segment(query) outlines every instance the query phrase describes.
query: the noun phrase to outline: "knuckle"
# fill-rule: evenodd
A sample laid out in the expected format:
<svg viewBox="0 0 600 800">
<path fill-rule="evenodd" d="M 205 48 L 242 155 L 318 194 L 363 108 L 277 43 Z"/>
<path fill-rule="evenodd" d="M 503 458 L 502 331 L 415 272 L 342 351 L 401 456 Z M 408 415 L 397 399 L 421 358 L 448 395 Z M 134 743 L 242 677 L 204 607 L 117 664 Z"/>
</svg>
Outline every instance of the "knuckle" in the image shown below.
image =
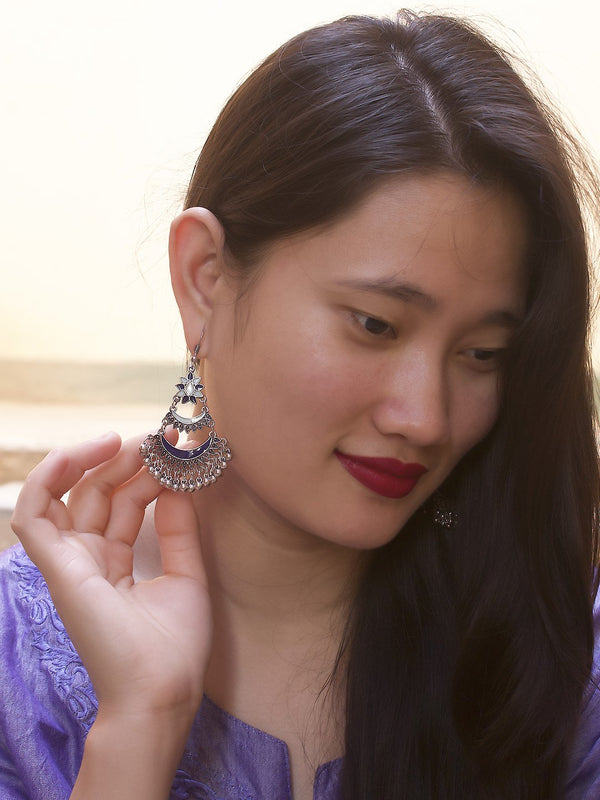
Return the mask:
<svg viewBox="0 0 600 800">
<path fill-rule="evenodd" d="M 24 528 L 24 523 L 21 515 L 19 510 L 15 509 L 10 519 L 10 525 L 15 534 L 19 535 L 23 532 Z"/>
<path fill-rule="evenodd" d="M 24 480 L 22 489 L 30 489 L 36 486 L 37 482 L 37 472 L 36 474 L 37 467 L 30 471 L 27 475 Z"/>
</svg>

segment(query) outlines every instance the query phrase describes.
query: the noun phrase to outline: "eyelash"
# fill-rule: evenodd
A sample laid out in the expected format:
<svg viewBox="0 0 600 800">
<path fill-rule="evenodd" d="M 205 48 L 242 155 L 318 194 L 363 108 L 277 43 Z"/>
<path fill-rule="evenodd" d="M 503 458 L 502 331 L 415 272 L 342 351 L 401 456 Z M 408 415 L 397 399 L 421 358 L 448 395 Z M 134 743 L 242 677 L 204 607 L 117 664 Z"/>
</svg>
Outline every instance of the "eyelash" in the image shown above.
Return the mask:
<svg viewBox="0 0 600 800">
<path fill-rule="evenodd" d="M 391 339 L 397 339 L 397 330 L 391 325 L 384 320 L 358 311 L 351 311 L 351 315 L 356 324 L 360 327 L 362 331 L 372 338 Z M 505 348 L 469 348 L 462 352 L 474 363 L 475 368 L 483 372 L 488 371 L 493 371 L 499 368 L 501 359 L 505 351 Z M 375 323 L 375 327 L 379 326 L 379 331 L 369 330 L 368 323 Z"/>
<path fill-rule="evenodd" d="M 397 338 L 397 332 L 393 326 L 381 319 L 356 311 L 352 311 L 351 315 L 355 322 L 360 326 L 362 330 L 370 336 L 377 338 L 389 338 L 393 339 Z M 368 325 L 369 322 L 381 327 L 379 331 L 369 330 Z"/>
<path fill-rule="evenodd" d="M 505 351 L 504 348 L 491 349 L 479 348 L 472 348 L 463 352 L 475 363 L 476 368 L 482 371 L 493 371 L 498 369 L 500 365 L 501 359 Z M 483 358 L 478 357 L 480 353 L 483 355 Z"/>
</svg>

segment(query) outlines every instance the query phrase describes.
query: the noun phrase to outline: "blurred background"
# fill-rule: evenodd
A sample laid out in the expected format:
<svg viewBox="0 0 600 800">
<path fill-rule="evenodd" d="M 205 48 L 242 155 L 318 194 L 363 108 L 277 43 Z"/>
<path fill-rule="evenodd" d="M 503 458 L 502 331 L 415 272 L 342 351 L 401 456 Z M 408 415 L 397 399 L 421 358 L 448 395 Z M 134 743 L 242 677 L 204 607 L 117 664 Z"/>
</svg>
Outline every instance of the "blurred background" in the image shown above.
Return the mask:
<svg viewBox="0 0 600 800">
<path fill-rule="evenodd" d="M 350 13 L 393 14 L 399 5 L 391 0 L 305 0 L 297 4 L 257 0 L 206 1 L 110 0 L 92 4 L 77 0 L 23 0 L 4 7 L 0 29 L 1 120 L 0 137 L 2 291 L 0 299 L 0 546 L 12 541 L 6 521 L 24 475 L 48 449 L 116 428 L 125 437 L 157 426 L 168 404 L 185 355 L 183 337 L 169 284 L 166 251 L 169 222 L 180 208 L 194 160 L 222 104 L 236 86 L 265 55 L 300 30 Z M 568 6 L 555 0 L 484 0 L 436 7 L 417 4 L 412 8 L 464 13 L 533 66 L 552 95 L 596 155 L 600 152 L 600 111 L 596 100 L 600 63 L 597 42 L 597 14 L 586 0 L 573 0 Z"/>
</svg>

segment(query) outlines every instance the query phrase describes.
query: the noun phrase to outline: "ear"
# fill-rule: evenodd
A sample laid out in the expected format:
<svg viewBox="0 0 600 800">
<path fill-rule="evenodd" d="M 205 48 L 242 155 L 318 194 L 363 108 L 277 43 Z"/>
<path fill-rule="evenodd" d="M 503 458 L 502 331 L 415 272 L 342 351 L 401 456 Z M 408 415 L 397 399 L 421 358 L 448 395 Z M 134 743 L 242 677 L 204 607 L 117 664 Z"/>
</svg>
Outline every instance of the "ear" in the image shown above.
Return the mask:
<svg viewBox="0 0 600 800">
<path fill-rule="evenodd" d="M 169 242 L 169 255 L 172 286 L 182 319 L 187 346 L 192 352 L 198 343 L 212 313 L 217 282 L 223 273 L 223 261 L 225 237 L 223 227 L 215 216 L 206 208 L 194 207 L 186 210 L 175 218 L 171 226 Z"/>
</svg>

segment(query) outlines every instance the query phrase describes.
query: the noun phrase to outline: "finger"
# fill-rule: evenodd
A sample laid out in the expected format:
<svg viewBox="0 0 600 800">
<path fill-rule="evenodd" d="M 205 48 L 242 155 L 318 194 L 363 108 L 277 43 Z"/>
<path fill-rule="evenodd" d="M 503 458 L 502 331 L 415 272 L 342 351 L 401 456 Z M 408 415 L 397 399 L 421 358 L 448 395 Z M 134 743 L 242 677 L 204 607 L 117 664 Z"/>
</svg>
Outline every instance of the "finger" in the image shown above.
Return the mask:
<svg viewBox="0 0 600 800">
<path fill-rule="evenodd" d="M 59 532 L 70 530 L 72 527 L 72 521 L 67 508 L 64 502 L 55 498 L 51 498 L 45 517 L 56 527 Z"/>
<path fill-rule="evenodd" d="M 48 454 L 44 460 L 39 464 L 26 480 L 19 495 L 11 520 L 11 525 L 20 538 L 27 533 L 21 529 L 33 518 L 44 517 L 48 519 L 59 532 L 71 528 L 70 518 L 65 504 L 54 496 L 47 484 L 48 479 L 51 483 L 55 472 L 59 477 L 67 464 L 66 454 L 58 449 Z M 63 458 L 61 462 L 55 459 Z"/>
<path fill-rule="evenodd" d="M 131 479 L 141 468 L 142 460 L 138 450 L 143 437 L 139 436 L 124 442 L 118 452 L 110 459 L 89 470 L 72 489 L 69 495 L 68 507 L 76 529 L 82 531 L 104 532 L 111 514 L 111 498 L 117 488 Z"/>
<path fill-rule="evenodd" d="M 11 520 L 11 524 L 18 536 L 27 535 L 27 527 L 32 520 L 45 517 L 51 502 L 55 497 L 55 487 L 61 482 L 68 465 L 68 456 L 63 450 L 52 450 L 34 469 L 27 477 L 19 494 Z"/>
<path fill-rule="evenodd" d="M 53 451 L 29 474 L 19 495 L 11 521 L 14 530 L 32 559 L 39 565 L 49 547 L 60 538 L 60 531 L 71 528 L 70 516 L 60 499 L 86 469 L 93 467 L 113 454 L 120 441 L 116 434 L 109 434 L 96 440 L 65 450 L 58 449 Z"/>
<path fill-rule="evenodd" d="M 159 495 L 156 503 L 154 519 L 160 547 L 164 574 L 175 574 L 201 580 L 206 585 L 206 580 L 198 524 L 191 495 L 186 493 L 177 493 L 166 490 Z"/>
<path fill-rule="evenodd" d="M 61 503 L 53 495 L 53 489 L 60 481 L 68 465 L 68 456 L 64 451 L 54 450 L 32 471 L 26 480 L 17 500 L 11 520 L 11 526 L 23 545 L 26 551 L 35 563 L 39 564 L 48 548 L 53 546 L 60 538 L 56 517 L 59 513 L 56 505 Z"/>
<path fill-rule="evenodd" d="M 118 452 L 121 441 L 117 433 L 111 432 L 98 438 L 74 446 L 63 451 L 67 457 L 67 463 L 63 473 L 55 482 L 51 489 L 53 496 L 60 499 L 67 491 L 71 490 L 87 471 L 110 459 Z M 38 467 L 30 474 L 35 479 Z"/>
<path fill-rule="evenodd" d="M 120 541 L 132 547 L 142 524 L 147 506 L 157 498 L 164 490 L 160 483 L 146 470 L 139 470 L 137 474 L 125 484 L 117 489 L 112 496 L 110 515 L 105 531 L 105 538 Z"/>
</svg>

